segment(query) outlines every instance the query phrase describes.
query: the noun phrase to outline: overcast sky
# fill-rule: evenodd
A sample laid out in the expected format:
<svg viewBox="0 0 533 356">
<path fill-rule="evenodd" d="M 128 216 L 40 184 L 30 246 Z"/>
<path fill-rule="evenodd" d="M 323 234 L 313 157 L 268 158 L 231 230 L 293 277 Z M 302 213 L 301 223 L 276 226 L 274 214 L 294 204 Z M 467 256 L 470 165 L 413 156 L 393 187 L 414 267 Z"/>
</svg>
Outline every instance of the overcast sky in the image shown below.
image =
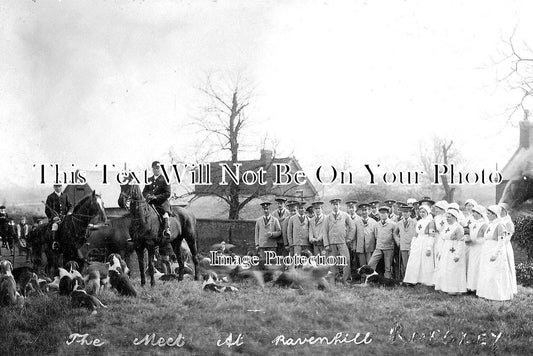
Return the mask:
<svg viewBox="0 0 533 356">
<path fill-rule="evenodd" d="M 244 73 L 258 88 L 250 115 L 258 122 L 247 141 L 258 146 L 264 133 L 280 141 L 279 154 L 295 154 L 305 168 L 313 169 L 321 163 L 347 164 L 358 169 L 365 163 L 396 162 L 417 163 L 418 142 L 435 134 L 453 138 L 472 169 L 502 167 L 518 145 L 517 114 L 506 127 L 505 109 L 520 99 L 501 79 L 508 73 L 509 65 L 496 63 L 509 48 L 501 39 L 508 39 L 516 28 L 515 39 L 519 49 L 524 41 L 533 46 L 532 1 L 207 1 L 27 1 L 0 1 L 0 101 L 1 187 L 36 184 L 38 174 L 31 164 L 45 162 L 89 168 L 95 164 L 128 162 L 131 166 L 144 166 L 167 153 L 170 147 L 182 159 L 193 157 L 195 144 L 202 138 L 189 123 L 203 101 L 198 89 L 207 73 Z M 258 152 L 247 152 L 241 158 L 258 157 Z"/>
</svg>

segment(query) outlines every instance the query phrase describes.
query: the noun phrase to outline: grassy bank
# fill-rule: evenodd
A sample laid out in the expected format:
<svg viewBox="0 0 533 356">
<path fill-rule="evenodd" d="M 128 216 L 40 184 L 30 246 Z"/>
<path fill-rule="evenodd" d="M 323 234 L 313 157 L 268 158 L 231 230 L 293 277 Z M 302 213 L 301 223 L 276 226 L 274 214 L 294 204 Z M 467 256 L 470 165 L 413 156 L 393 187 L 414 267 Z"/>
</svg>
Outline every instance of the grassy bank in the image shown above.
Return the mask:
<svg viewBox="0 0 533 356">
<path fill-rule="evenodd" d="M 0 342 L 3 354 L 57 354 L 61 355 L 84 354 L 99 355 L 152 354 L 208 355 L 242 354 L 246 355 L 285 354 L 412 354 L 532 354 L 533 348 L 533 290 L 520 287 L 519 294 L 512 302 L 492 302 L 469 296 L 452 297 L 423 287 L 386 290 L 356 286 L 341 287 L 327 291 L 301 291 L 271 287 L 261 289 L 254 285 L 242 285 L 239 293 L 214 294 L 202 291 L 199 282 L 171 282 L 142 290 L 135 280 L 140 296 L 136 298 L 124 298 L 105 291 L 100 298 L 109 307 L 92 316 L 85 309 L 71 309 L 68 298 L 56 296 L 29 299 L 24 309 L 0 308 Z M 183 347 L 134 345 L 134 340 L 155 333 L 155 339 L 183 336 Z M 77 342 L 67 345 L 68 338 L 72 333 L 89 334 L 87 340 L 100 339 L 103 345 L 99 347 L 81 345 Z M 328 337 L 312 345 L 284 346 L 279 335 L 283 335 L 286 342 L 288 338 Z M 369 344 L 340 343 L 332 341 L 336 333 L 343 333 L 341 338 L 353 339 L 357 333 L 361 334 L 359 341 L 369 332 L 372 340 Z M 218 340 L 224 341 L 230 332 L 235 339 L 242 333 L 242 346 L 216 346 Z M 489 333 L 501 334 L 494 348 L 476 343 L 484 339 L 490 344 L 496 340 Z M 398 333 L 406 339 L 412 337 L 413 332 L 418 332 L 413 342 L 402 342 Z M 390 332 L 396 325 L 395 340 L 391 338 Z M 479 334 L 489 331 L 488 336 L 477 339 Z M 430 332 L 435 330 L 434 339 L 429 341 Z M 420 339 L 422 332 L 428 335 L 424 341 Z M 278 337 L 278 345 L 272 342 Z"/>
</svg>

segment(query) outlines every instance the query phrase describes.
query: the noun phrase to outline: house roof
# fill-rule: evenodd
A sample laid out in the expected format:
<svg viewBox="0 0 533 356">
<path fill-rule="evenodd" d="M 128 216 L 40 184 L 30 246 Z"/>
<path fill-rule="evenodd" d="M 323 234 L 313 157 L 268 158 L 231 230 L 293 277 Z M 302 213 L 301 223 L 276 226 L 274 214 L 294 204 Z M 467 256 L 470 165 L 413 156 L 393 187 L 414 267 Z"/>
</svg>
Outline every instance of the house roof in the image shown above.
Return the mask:
<svg viewBox="0 0 533 356">
<path fill-rule="evenodd" d="M 250 194 L 252 191 L 259 190 L 261 195 L 268 194 L 275 190 L 279 190 L 279 194 L 284 194 L 290 196 L 292 191 L 300 190 L 304 187 L 312 193 L 304 197 L 317 196 L 318 192 L 308 178 L 306 183 L 302 186 L 293 183 L 283 186 L 273 186 L 273 177 L 275 173 L 274 164 L 287 164 L 291 166 L 292 172 L 303 170 L 297 159 L 293 157 L 285 157 L 283 158 L 262 159 L 248 160 L 240 160 L 236 163 L 241 163 L 240 170 L 241 174 L 245 171 L 256 171 L 262 167 L 266 170 L 265 177 L 266 185 L 260 187 L 258 183 L 252 186 L 242 184 L 241 189 L 246 193 Z M 222 171 L 221 164 L 226 164 L 232 167 L 232 162 L 228 160 L 220 161 L 210 162 L 211 174 L 211 179 L 212 185 L 195 185 L 195 193 L 208 194 L 216 192 L 220 193 L 221 189 L 227 189 L 227 186 L 221 186 L 219 183 L 222 177 Z"/>
<path fill-rule="evenodd" d="M 519 179 L 523 176 L 529 172 L 530 176 L 533 172 L 533 146 L 526 148 L 520 147 L 516 150 L 511 158 L 500 172 L 502 175 L 504 181 L 516 179 Z"/>
</svg>

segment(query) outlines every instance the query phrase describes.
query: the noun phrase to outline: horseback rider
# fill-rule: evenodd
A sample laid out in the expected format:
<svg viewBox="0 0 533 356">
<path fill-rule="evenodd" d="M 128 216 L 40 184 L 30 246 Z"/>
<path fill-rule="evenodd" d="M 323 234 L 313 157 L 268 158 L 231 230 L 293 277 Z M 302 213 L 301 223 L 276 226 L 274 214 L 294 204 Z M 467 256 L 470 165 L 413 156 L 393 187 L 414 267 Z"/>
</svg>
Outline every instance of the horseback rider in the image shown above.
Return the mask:
<svg viewBox="0 0 533 356">
<path fill-rule="evenodd" d="M 58 243 L 56 239 L 56 234 L 59 226 L 64 216 L 70 212 L 72 205 L 67 194 L 63 193 L 61 184 L 54 184 L 53 188 L 54 192 L 49 195 L 46 200 L 45 207 L 45 213 L 48 218 L 50 222 L 52 222 L 51 226 L 52 238 L 52 249 L 56 251 L 59 247 Z"/>
<path fill-rule="evenodd" d="M 151 164 L 153 175 L 148 180 L 149 184 L 145 185 L 142 193 L 148 203 L 153 205 L 163 219 L 163 235 L 166 239 L 170 239 L 170 231 L 169 218 L 171 211 L 169 200 L 171 193 L 171 188 L 169 183 L 165 179 L 162 173 L 160 162 L 156 161 Z"/>
</svg>

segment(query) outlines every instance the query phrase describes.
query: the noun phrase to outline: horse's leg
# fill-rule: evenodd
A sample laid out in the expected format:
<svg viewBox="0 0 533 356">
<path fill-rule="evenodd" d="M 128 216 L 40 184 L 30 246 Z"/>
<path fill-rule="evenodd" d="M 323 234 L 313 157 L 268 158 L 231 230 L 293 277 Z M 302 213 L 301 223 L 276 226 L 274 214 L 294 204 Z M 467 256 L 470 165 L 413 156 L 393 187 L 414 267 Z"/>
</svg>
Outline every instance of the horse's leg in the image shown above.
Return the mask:
<svg viewBox="0 0 533 356">
<path fill-rule="evenodd" d="M 150 278 L 150 282 L 152 287 L 155 285 L 154 266 L 154 260 L 155 248 L 152 244 L 150 247 L 149 245 L 147 249 L 148 251 L 148 270 Z"/>
<path fill-rule="evenodd" d="M 175 245 L 174 248 L 178 263 L 178 281 L 182 281 L 183 279 L 184 267 L 184 263 L 181 252 L 181 246 L 183 238 L 178 237 L 175 241 Z"/>
<path fill-rule="evenodd" d="M 195 227 L 190 226 L 187 228 L 191 229 L 184 235 L 186 241 L 188 245 L 192 256 L 194 267 L 194 279 L 198 281 L 198 263 L 199 263 L 198 259 L 197 238 L 196 232 L 194 228 Z"/>
<path fill-rule="evenodd" d="M 144 248 L 137 247 L 136 250 L 139 267 L 139 271 L 141 279 L 141 286 L 144 286 L 146 282 L 146 280 L 144 270 Z"/>
</svg>

